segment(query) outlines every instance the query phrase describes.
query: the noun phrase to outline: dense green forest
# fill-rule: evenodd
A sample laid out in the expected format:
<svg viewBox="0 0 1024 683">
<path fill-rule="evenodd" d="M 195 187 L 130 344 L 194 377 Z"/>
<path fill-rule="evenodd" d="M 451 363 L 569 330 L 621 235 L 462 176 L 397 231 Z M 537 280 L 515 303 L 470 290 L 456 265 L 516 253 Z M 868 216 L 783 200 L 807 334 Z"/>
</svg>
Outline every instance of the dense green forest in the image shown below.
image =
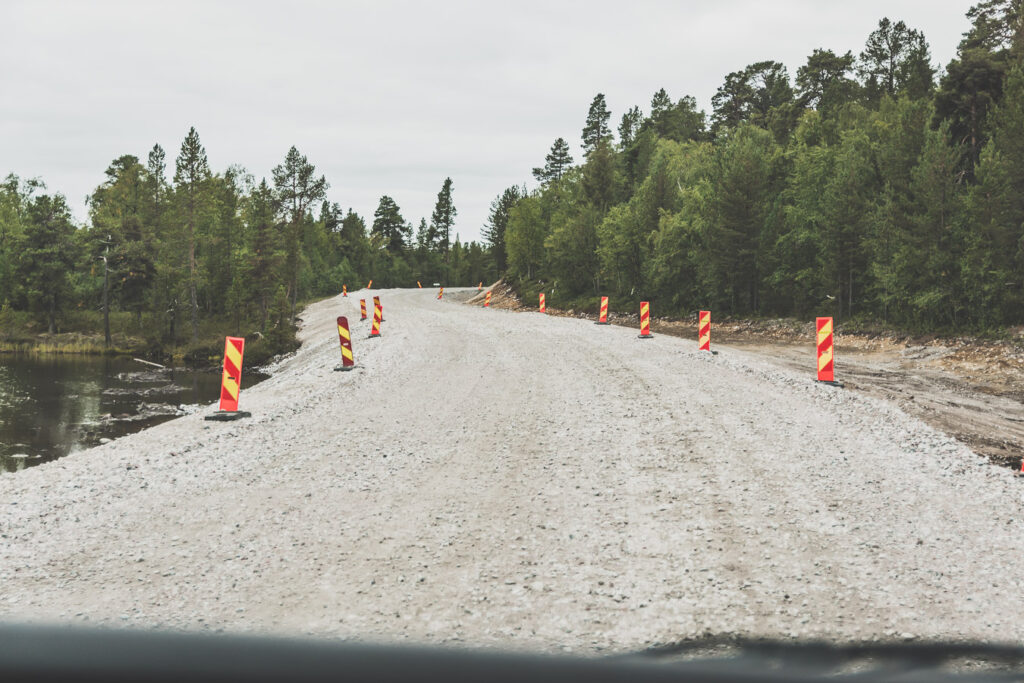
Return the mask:
<svg viewBox="0 0 1024 683">
<path fill-rule="evenodd" d="M 260 357 L 294 346 L 293 318 L 298 301 L 340 293 L 344 284 L 356 290 L 372 278 L 376 286 L 414 286 L 416 281 L 468 284 L 497 277 L 490 253 L 474 241 L 464 245 L 451 233 L 456 215 L 452 179 L 444 179 L 431 220 L 421 219 L 416 235 L 391 197 L 383 196 L 369 226 L 361 216 L 325 200 L 328 182 L 294 146 L 268 179 L 257 180 L 237 165 L 214 174 L 196 130 L 190 129 L 170 170 L 164 149 L 155 144 L 144 161 L 130 154 L 114 159 L 105 172 L 105 179 L 88 197 L 89 223 L 79 227 L 62 195 L 48 194 L 42 181 L 8 175 L 0 187 L 0 337 L 11 346 L 31 333 L 71 331 L 103 334 L 105 347 L 141 340 L 149 355 L 199 357 L 216 353 L 225 333 L 250 336 Z"/>
<path fill-rule="evenodd" d="M 987 329 L 1024 322 L 1024 32 L 1021 0 L 990 0 L 976 5 L 955 58 L 937 74 L 924 35 L 903 23 L 882 19 L 858 55 L 816 49 L 791 79 L 784 64 L 762 61 L 725 76 L 708 117 L 690 96 L 674 100 L 663 89 L 654 94 L 647 114 L 635 106 L 622 113 L 616 131 L 602 93 L 592 100 L 582 133 L 583 159 L 574 166 L 566 140 L 557 138 L 543 166 L 533 169 L 539 188 L 510 187 L 494 200 L 486 236 L 522 292 L 553 291 L 555 302 L 596 305 L 596 294 L 613 294 L 613 301 L 632 310 L 637 299 L 649 299 L 658 315 L 690 313 L 703 306 L 731 315 L 837 315 L 840 321 L 871 320 L 917 330 Z"/>
<path fill-rule="evenodd" d="M 663 89 L 655 93 L 645 114 L 638 105 L 623 112 L 615 129 L 603 94 L 594 97 L 584 123 L 580 164 L 560 136 L 534 174 L 536 187 L 512 186 L 496 196 L 483 232 L 486 244 L 452 242 L 455 209 L 452 179 L 443 180 L 432 215 L 414 229 L 392 197 L 382 196 L 371 221 L 326 200 L 327 179 L 295 148 L 260 182 L 240 166 L 213 173 L 196 130 L 189 130 L 172 165 L 158 144 L 143 159 L 128 154 L 114 159 L 88 201 L 88 224 L 77 225 L 64 198 L 37 180 L 8 175 L 0 187 L 0 341 L 67 330 L 103 334 L 107 347 L 121 339 L 142 340 L 150 356 L 215 353 L 223 333 L 244 334 L 266 355 L 293 346 L 296 304 L 366 284 L 413 287 L 417 281 L 467 286 L 505 274 L 527 296 L 546 290 L 551 304 L 595 306 L 598 294 L 612 294 L 614 306 L 631 310 L 640 298 L 651 300 L 657 315 L 688 314 L 701 307 L 736 316 L 834 314 L 842 321 L 876 321 L 915 330 L 980 330 L 1023 323 L 1024 314 L 1024 0 L 987 0 L 969 10 L 969 25 L 954 59 L 938 72 L 924 35 L 903 23 L 882 19 L 858 55 L 817 48 L 791 79 L 784 64 L 766 60 L 726 75 L 707 115 L 689 95 L 675 100 Z"/>
</svg>

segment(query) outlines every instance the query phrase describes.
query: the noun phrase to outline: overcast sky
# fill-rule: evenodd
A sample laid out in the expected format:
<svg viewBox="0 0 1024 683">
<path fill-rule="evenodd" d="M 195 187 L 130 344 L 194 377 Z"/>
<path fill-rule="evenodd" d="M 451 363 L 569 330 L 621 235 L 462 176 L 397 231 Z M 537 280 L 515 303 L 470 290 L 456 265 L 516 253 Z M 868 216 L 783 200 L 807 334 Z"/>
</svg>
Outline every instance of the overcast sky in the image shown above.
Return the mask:
<svg viewBox="0 0 1024 683">
<path fill-rule="evenodd" d="M 726 74 L 759 60 L 781 60 L 793 75 L 815 47 L 858 53 L 881 16 L 902 20 L 926 34 L 936 66 L 946 65 L 967 25 L 968 0 L 759 0 L 647 2 L 313 2 L 248 0 L 244 2 L 53 2 L 0 0 L 0 173 L 42 178 L 52 191 L 66 194 L 80 219 L 86 218 L 84 198 L 100 181 L 110 160 L 125 153 L 144 157 L 155 142 L 167 150 L 169 171 L 188 128 L 195 125 L 215 171 L 239 163 L 258 178 L 268 176 L 293 144 L 328 177 L 328 198 L 371 219 L 380 195 L 391 195 L 412 224 L 429 215 L 445 176 L 453 177 L 458 232 L 464 240 L 477 239 L 491 199 L 507 186 L 527 182 L 557 136 L 568 139 L 578 160 L 580 130 L 594 93 L 604 92 L 616 126 L 623 110 L 636 104 L 647 112 L 652 92 L 663 86 L 673 99 L 692 94 L 704 109 Z"/>
</svg>

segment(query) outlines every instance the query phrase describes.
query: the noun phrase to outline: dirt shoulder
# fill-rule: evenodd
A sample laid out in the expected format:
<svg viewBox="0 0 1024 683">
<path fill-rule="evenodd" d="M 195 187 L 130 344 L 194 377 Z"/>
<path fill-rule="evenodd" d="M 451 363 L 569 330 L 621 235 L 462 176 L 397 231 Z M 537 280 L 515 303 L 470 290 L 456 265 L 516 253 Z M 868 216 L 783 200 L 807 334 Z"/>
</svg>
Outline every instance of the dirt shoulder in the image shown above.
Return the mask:
<svg viewBox="0 0 1024 683">
<path fill-rule="evenodd" d="M 992 340 L 973 337 L 917 337 L 890 332 L 874 334 L 836 332 L 836 374 L 846 388 L 896 403 L 907 413 L 952 436 L 995 463 L 1020 470 L 1024 453 L 1024 328 L 1019 329 L 1014 340 Z M 739 349 L 757 355 L 780 366 L 812 377 L 814 372 L 814 323 L 785 319 L 712 321 L 712 345 Z M 652 332 L 691 339 L 697 339 L 697 321 L 653 318 Z M 537 311 L 534 306 L 525 306 L 507 284 L 495 283 L 491 307 L 523 311 Z M 613 313 L 609 317 L 611 324 L 636 327 L 637 316 Z M 547 307 L 547 315 L 586 319 L 594 315 Z"/>
</svg>

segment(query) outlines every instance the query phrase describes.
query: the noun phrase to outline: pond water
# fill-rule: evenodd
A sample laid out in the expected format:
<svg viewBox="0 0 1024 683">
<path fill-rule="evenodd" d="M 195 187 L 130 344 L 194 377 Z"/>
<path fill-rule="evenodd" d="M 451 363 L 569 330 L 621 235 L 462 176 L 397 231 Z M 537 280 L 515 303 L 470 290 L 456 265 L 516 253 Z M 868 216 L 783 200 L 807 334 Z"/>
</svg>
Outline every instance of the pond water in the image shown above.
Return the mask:
<svg viewBox="0 0 1024 683">
<path fill-rule="evenodd" d="M 163 371 L 126 358 L 93 356 L 0 354 L 0 472 L 13 472 L 75 452 L 190 412 L 190 405 L 214 403 L 218 398 L 221 376 L 216 372 L 200 372 L 178 368 Z M 263 377 L 246 373 L 243 380 L 243 390 L 256 384 Z"/>
</svg>

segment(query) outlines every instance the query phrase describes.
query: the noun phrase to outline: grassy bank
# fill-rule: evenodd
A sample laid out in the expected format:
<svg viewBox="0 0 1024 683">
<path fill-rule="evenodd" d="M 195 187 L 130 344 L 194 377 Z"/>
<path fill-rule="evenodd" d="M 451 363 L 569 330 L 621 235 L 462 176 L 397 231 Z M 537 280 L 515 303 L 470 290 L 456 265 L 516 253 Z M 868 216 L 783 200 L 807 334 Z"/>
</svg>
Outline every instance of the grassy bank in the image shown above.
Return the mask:
<svg viewBox="0 0 1024 683">
<path fill-rule="evenodd" d="M 256 323 L 209 318 L 200 320 L 197 341 L 192 341 L 188 322 L 179 325 L 172 338 L 168 321 L 146 313 L 141 316 L 127 312 L 111 312 L 110 317 L 111 343 L 108 347 L 104 341 L 102 313 L 90 311 L 74 311 L 60 317 L 57 332 L 50 334 L 39 317 L 27 312 L 4 309 L 0 311 L 0 353 L 107 355 L 130 355 L 165 364 L 186 365 L 194 367 L 217 366 L 221 362 L 225 336 L 240 336 L 246 338 L 245 365 L 251 367 L 264 364 L 276 355 L 289 352 L 298 347 L 294 325 L 263 334 Z"/>
</svg>

